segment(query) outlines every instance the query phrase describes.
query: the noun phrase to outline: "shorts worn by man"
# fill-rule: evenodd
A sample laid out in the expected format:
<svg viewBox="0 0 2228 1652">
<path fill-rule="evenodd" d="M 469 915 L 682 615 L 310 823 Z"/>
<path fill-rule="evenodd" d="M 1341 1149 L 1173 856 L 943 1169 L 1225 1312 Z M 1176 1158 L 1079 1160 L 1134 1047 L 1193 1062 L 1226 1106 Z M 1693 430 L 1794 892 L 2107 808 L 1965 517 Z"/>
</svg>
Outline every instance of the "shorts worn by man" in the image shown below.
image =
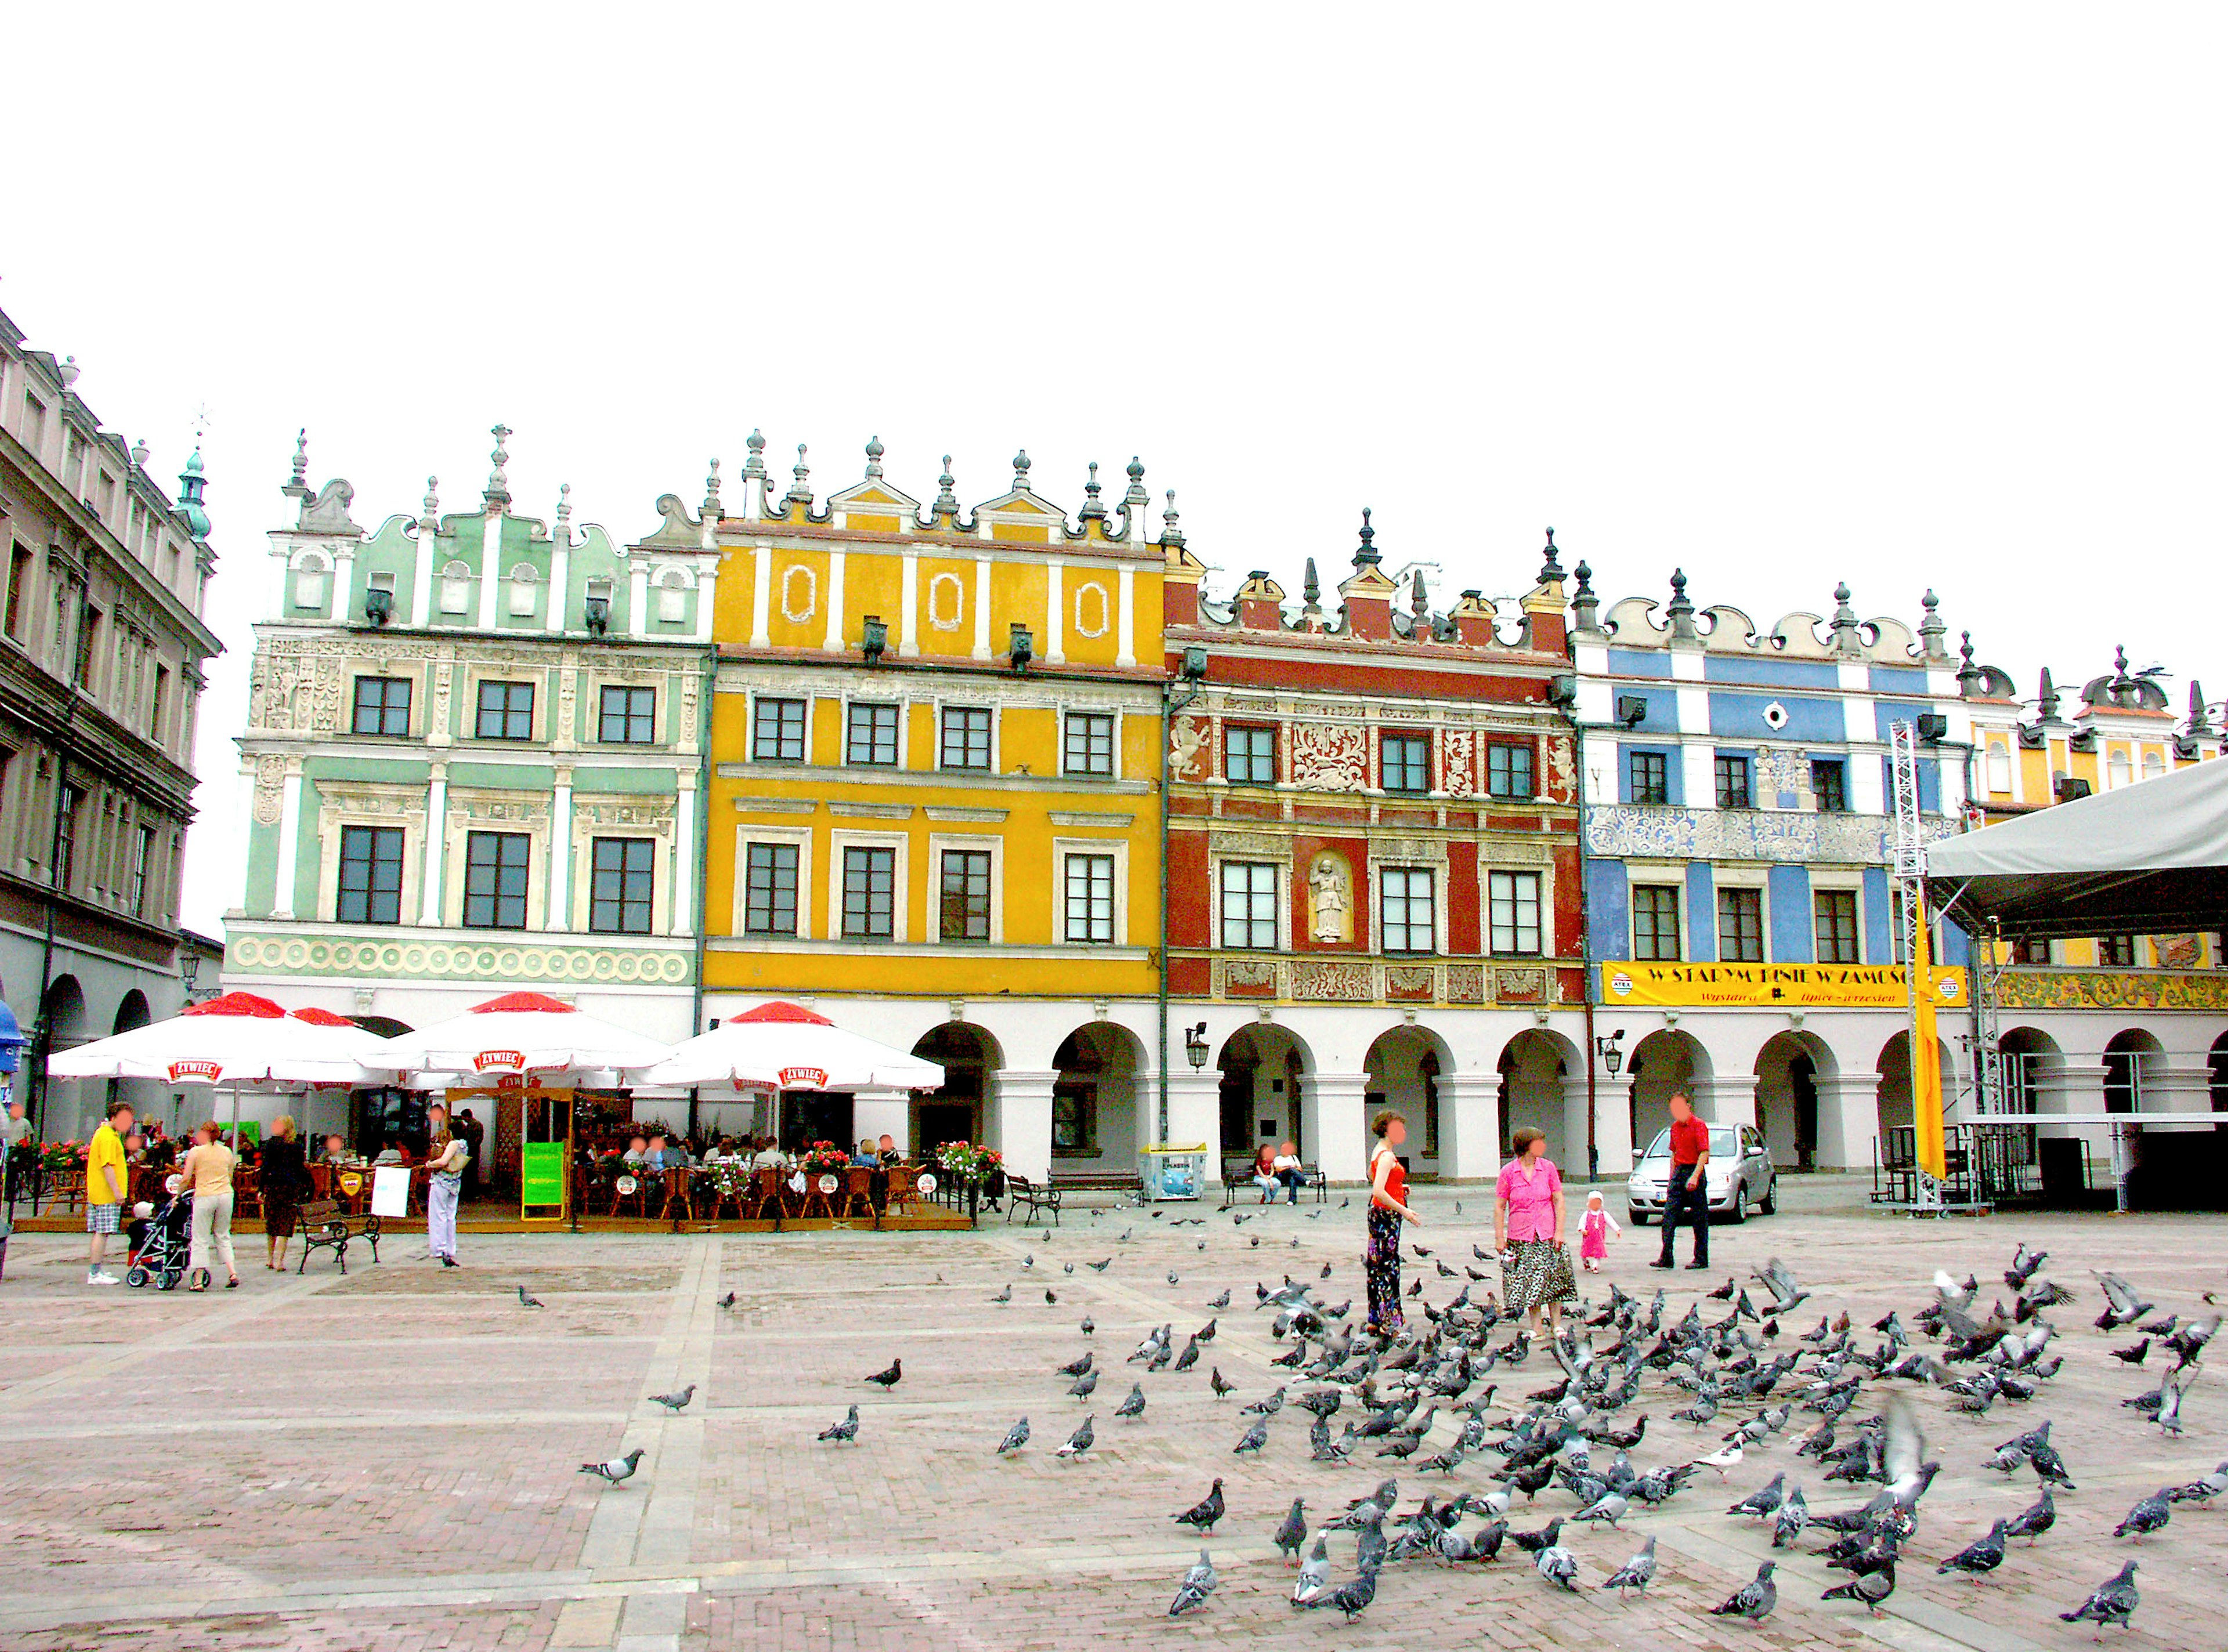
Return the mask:
<svg viewBox="0 0 2228 1652">
<path fill-rule="evenodd" d="M 96 1130 L 88 1146 L 86 1190 L 86 1229 L 90 1236 L 87 1284 L 97 1285 L 120 1284 L 119 1277 L 107 1272 L 103 1265 L 107 1237 L 120 1231 L 120 1215 L 130 1185 L 122 1138 L 132 1124 L 131 1108 L 120 1103 L 112 1104 L 104 1124 Z"/>
<path fill-rule="evenodd" d="M 1706 1169 L 1709 1157 L 1709 1130 L 1707 1125 L 1694 1116 L 1687 1097 L 1674 1094 L 1668 1105 L 1672 1120 L 1669 1129 L 1670 1166 L 1662 1214 L 1662 1250 L 1652 1266 L 1668 1269 L 1674 1265 L 1674 1239 L 1682 1209 L 1686 1211 L 1694 1233 L 1694 1254 L 1688 1268 L 1697 1271 L 1709 1266 L 1709 1228 Z"/>
</svg>

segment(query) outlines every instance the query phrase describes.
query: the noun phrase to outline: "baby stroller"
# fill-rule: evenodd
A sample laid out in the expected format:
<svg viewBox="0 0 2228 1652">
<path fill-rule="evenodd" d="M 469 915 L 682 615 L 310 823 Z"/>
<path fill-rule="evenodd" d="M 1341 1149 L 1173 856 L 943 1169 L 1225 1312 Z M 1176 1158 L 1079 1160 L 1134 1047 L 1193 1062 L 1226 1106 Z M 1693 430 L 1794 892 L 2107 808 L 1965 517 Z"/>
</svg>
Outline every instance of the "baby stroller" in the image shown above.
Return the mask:
<svg viewBox="0 0 2228 1652">
<path fill-rule="evenodd" d="M 143 1288 L 151 1283 L 161 1291 L 174 1291 L 182 1280 L 189 1260 L 193 1196 L 190 1190 L 182 1190 L 168 1197 L 163 1206 L 150 1216 L 132 1222 L 132 1243 L 125 1282 L 133 1288 Z"/>
</svg>

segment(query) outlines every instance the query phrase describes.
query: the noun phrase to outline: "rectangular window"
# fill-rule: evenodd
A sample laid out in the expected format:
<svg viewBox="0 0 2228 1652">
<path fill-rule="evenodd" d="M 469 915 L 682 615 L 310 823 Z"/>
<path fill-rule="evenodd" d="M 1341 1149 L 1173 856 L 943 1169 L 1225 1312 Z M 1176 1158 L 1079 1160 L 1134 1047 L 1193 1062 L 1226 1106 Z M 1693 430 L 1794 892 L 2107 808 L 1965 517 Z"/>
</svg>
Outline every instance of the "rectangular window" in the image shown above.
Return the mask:
<svg viewBox="0 0 2228 1652">
<path fill-rule="evenodd" d="M 1534 795 L 1534 751 L 1532 746 L 1494 743 L 1487 746 L 1489 796 L 1505 799 L 1528 800 Z"/>
<path fill-rule="evenodd" d="M 142 826 L 138 828 L 131 889 L 131 908 L 134 915 L 143 918 L 146 916 L 145 900 L 156 834 L 154 827 Z"/>
<path fill-rule="evenodd" d="M 336 921 L 343 922 L 394 924 L 400 922 L 400 897 L 405 833 L 401 828 L 345 826 L 341 830 Z"/>
<path fill-rule="evenodd" d="M 807 702 L 802 699 L 763 698 L 756 701 L 753 714 L 752 756 L 755 761 L 802 762 L 805 756 L 805 726 Z"/>
<path fill-rule="evenodd" d="M 43 459 L 43 447 L 47 407 L 33 392 L 27 391 L 24 396 L 24 413 L 22 427 L 22 443 L 35 458 Z"/>
<path fill-rule="evenodd" d="M 531 682 L 483 681 L 479 684 L 475 732 L 477 738 L 519 741 L 532 739 L 535 686 Z"/>
<path fill-rule="evenodd" d="M 745 930 L 746 934 L 796 935 L 799 851 L 795 844 L 750 843 L 746 846 Z"/>
<path fill-rule="evenodd" d="M 412 682 L 408 679 L 359 676 L 355 679 L 351 732 L 362 736 L 406 737 L 409 731 Z"/>
<path fill-rule="evenodd" d="M 34 564 L 32 551 L 18 544 L 13 549 L 10 561 L 4 621 L 6 635 L 19 641 L 28 641 L 25 631 L 28 617 L 25 596 L 32 577 Z"/>
<path fill-rule="evenodd" d="M 1115 716 L 1108 713 L 1069 713 L 1065 719 L 1065 773 L 1088 776 L 1111 777 L 1114 772 Z"/>
<path fill-rule="evenodd" d="M 1274 728 L 1225 724 L 1225 778 L 1232 784 L 1272 785 L 1276 782 L 1275 733 Z"/>
<path fill-rule="evenodd" d="M 655 737 L 656 688 L 650 686 L 605 686 L 600 692 L 599 741 L 608 743 L 653 743 Z"/>
<path fill-rule="evenodd" d="M 1277 944 L 1277 868 L 1274 864 L 1226 861 L 1221 864 L 1221 946 L 1226 948 L 1274 950 Z"/>
<path fill-rule="evenodd" d="M 71 885 L 81 795 L 77 788 L 65 784 L 61 789 L 57 833 L 58 846 L 52 881 L 54 887 L 67 890 Z"/>
<path fill-rule="evenodd" d="M 1381 741 L 1380 768 L 1382 789 L 1389 793 L 1425 794 L 1430 790 L 1430 741 L 1427 737 L 1386 736 Z"/>
<path fill-rule="evenodd" d="M 1814 761 L 1810 766 L 1812 788 L 1817 811 L 1821 813 L 1842 813 L 1847 811 L 1845 763 L 1838 760 L 1828 761 Z"/>
<path fill-rule="evenodd" d="M 2097 959 L 2100 966 L 2113 967 L 2133 967 L 2135 963 L 2135 943 L 2133 935 L 2120 934 L 2099 937 L 2097 943 Z"/>
<path fill-rule="evenodd" d="M 1642 961 L 1677 961 L 1681 958 L 1680 890 L 1674 886 L 1635 886 L 1632 890 L 1634 958 Z"/>
<path fill-rule="evenodd" d="M 1065 939 L 1072 942 L 1105 944 L 1114 941 L 1114 856 L 1071 853 L 1065 858 Z"/>
<path fill-rule="evenodd" d="M 893 936 L 895 848 L 889 847 L 855 846 L 844 849 L 842 933 L 846 938 L 890 939 Z"/>
<path fill-rule="evenodd" d="M 168 667 L 159 663 L 156 666 L 149 724 L 150 736 L 159 743 L 163 737 L 167 711 L 170 676 Z"/>
<path fill-rule="evenodd" d="M 1726 962 L 1761 962 L 1764 959 L 1762 918 L 1762 891 L 1755 889 L 1733 888 L 1719 890 L 1717 899 L 1719 957 Z"/>
<path fill-rule="evenodd" d="M 988 770 L 991 765 L 991 712 L 989 708 L 947 707 L 942 711 L 940 764 L 943 769 Z"/>
<path fill-rule="evenodd" d="M 939 939 L 947 941 L 987 941 L 990 938 L 991 857 L 988 851 L 945 851 L 941 857 L 939 896 Z"/>
<path fill-rule="evenodd" d="M 1664 753 L 1636 751 L 1628 754 L 1630 799 L 1633 804 L 1663 805 L 1668 803 L 1668 757 Z"/>
<path fill-rule="evenodd" d="M 1489 873 L 1489 911 L 1490 950 L 1496 954 L 1538 955 L 1542 950 L 1540 913 L 1540 874 L 1534 872 L 1495 872 Z"/>
<path fill-rule="evenodd" d="M 1750 760 L 1746 756 L 1719 755 L 1713 760 L 1717 807 L 1721 809 L 1745 809 L 1752 807 Z"/>
<path fill-rule="evenodd" d="M 1087 1157 L 1097 1154 L 1095 1124 L 1095 1086 L 1087 1083 L 1054 1087 L 1052 1117 L 1053 1152 L 1057 1155 Z"/>
<path fill-rule="evenodd" d="M 1383 950 L 1389 954 L 1431 954 L 1436 950 L 1434 873 L 1428 868 L 1386 868 L 1381 872 Z"/>
<path fill-rule="evenodd" d="M 645 934 L 651 933 L 655 843 L 650 839 L 597 838 L 592 841 L 592 870 L 590 928 L 598 933 Z"/>
<path fill-rule="evenodd" d="M 529 838 L 526 833 L 476 832 L 467 833 L 467 858 L 463 911 L 464 927 L 494 929 L 522 929 L 526 927 Z"/>
<path fill-rule="evenodd" d="M 2010 961 L 2013 965 L 2048 966 L 2052 961 L 2050 941 L 2021 936 L 2013 940 L 2010 944 Z"/>
<path fill-rule="evenodd" d="M 894 766 L 898 760 L 899 707 L 893 705 L 852 703 L 848 710 L 847 762 L 855 765 Z"/>
<path fill-rule="evenodd" d="M 89 690 L 93 689 L 93 665 L 100 624 L 103 617 L 101 610 L 88 604 L 80 612 L 75 674 L 77 683 Z"/>
<path fill-rule="evenodd" d="M 1817 963 L 1827 964 L 1855 964 L 1860 961 L 1858 935 L 1856 892 L 1848 890 L 1821 890 L 1814 892 L 1814 909 Z"/>
</svg>

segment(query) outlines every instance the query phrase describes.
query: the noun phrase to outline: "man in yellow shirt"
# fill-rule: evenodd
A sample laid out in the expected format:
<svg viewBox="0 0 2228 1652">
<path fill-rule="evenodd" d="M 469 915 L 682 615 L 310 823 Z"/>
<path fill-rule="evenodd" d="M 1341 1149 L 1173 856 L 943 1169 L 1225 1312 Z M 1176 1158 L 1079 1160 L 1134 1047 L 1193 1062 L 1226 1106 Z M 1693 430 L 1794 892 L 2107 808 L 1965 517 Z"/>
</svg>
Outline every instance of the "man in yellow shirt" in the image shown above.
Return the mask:
<svg viewBox="0 0 2228 1652">
<path fill-rule="evenodd" d="M 102 1266 L 108 1236 L 119 1231 L 120 1214 L 130 1187 L 122 1137 L 132 1128 L 132 1108 L 120 1101 L 110 1101 L 105 1123 L 95 1132 L 88 1146 L 86 1190 L 86 1228 L 90 1236 L 87 1285 L 100 1285 L 120 1284 L 120 1278 Z"/>
</svg>

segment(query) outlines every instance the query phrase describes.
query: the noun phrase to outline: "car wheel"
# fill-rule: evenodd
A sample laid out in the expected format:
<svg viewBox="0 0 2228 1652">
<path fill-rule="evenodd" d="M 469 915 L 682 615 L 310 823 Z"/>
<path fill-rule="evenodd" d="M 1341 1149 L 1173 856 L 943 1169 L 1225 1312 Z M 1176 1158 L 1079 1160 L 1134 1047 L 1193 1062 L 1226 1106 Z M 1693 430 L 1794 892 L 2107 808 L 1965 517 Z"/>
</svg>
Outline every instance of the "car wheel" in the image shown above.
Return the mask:
<svg viewBox="0 0 2228 1652">
<path fill-rule="evenodd" d="M 1768 1215 L 1775 1215 L 1777 1210 L 1777 1183 L 1776 1173 L 1766 1184 L 1766 1190 L 1759 1204 L 1759 1213 Z"/>
<path fill-rule="evenodd" d="M 1746 1184 L 1745 1181 L 1736 1182 L 1734 1195 L 1729 1219 L 1732 1224 L 1745 1223 L 1748 1213 Z"/>
<path fill-rule="evenodd" d="M 1648 1225 L 1649 1216 L 1644 1212 L 1628 1207 L 1628 1222 L 1631 1227 L 1639 1228 Z"/>
</svg>

